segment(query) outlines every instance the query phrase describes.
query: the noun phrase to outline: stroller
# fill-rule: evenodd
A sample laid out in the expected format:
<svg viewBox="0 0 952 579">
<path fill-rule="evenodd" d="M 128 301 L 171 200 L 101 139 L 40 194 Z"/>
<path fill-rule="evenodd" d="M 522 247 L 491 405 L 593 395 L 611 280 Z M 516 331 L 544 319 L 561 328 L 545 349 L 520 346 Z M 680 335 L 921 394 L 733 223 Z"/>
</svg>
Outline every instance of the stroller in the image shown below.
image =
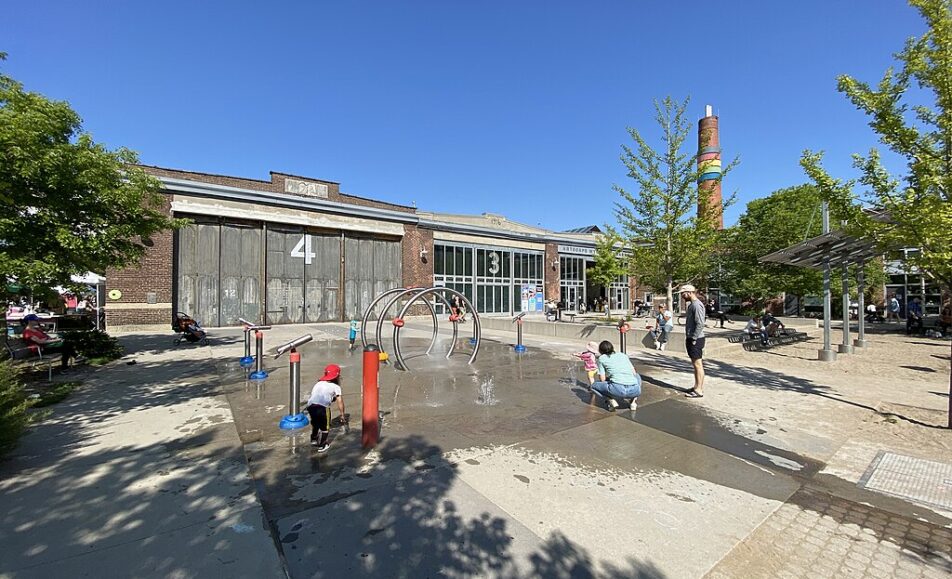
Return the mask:
<svg viewBox="0 0 952 579">
<path fill-rule="evenodd" d="M 172 325 L 172 330 L 180 334 L 175 340 L 173 344 L 178 345 L 182 340 L 192 343 L 198 343 L 203 346 L 208 344 L 207 336 L 205 331 L 201 326 L 199 321 L 195 320 L 187 314 L 181 312 L 177 312 L 176 317 Z"/>
</svg>

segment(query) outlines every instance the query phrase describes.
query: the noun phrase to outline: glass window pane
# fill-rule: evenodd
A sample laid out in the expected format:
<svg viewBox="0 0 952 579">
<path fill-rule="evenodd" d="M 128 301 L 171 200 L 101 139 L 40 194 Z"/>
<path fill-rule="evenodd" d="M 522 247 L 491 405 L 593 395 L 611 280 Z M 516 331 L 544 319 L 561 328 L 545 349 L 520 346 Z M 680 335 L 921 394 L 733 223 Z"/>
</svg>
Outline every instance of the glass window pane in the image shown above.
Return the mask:
<svg viewBox="0 0 952 579">
<path fill-rule="evenodd" d="M 501 277 L 508 279 L 512 278 L 511 277 L 512 266 L 511 264 L 512 256 L 512 252 L 501 252 L 501 258 L 502 264 Z"/>
<path fill-rule="evenodd" d="M 437 275 L 443 274 L 445 271 L 444 262 L 443 264 L 444 256 L 444 246 L 440 245 L 434 245 L 434 273 Z"/>
<path fill-rule="evenodd" d="M 455 275 L 463 275 L 463 248 L 458 247 L 454 249 L 456 263 L 455 268 Z"/>
<path fill-rule="evenodd" d="M 464 275 L 468 276 L 472 276 L 472 264 L 473 256 L 471 248 L 464 248 Z"/>
</svg>

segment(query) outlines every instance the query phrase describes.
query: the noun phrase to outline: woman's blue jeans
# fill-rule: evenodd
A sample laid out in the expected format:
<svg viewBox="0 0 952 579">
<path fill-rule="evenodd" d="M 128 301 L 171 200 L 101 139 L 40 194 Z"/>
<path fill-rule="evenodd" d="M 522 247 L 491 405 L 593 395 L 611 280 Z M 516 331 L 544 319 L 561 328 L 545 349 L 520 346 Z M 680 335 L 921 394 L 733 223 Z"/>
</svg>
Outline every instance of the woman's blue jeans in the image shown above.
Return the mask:
<svg viewBox="0 0 952 579">
<path fill-rule="evenodd" d="M 604 397 L 608 398 L 612 398 L 619 402 L 626 398 L 637 398 L 641 393 L 641 379 L 639 375 L 636 375 L 637 383 L 632 385 L 626 385 L 614 383 L 610 380 L 606 381 L 597 381 L 593 383 L 592 390 Z"/>
</svg>

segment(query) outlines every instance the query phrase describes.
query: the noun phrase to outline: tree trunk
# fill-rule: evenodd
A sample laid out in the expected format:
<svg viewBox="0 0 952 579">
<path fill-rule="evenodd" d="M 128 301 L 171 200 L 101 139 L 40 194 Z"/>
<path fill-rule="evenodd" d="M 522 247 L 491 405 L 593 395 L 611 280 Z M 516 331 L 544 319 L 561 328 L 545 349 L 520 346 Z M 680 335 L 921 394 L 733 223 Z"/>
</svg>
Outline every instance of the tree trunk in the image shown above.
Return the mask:
<svg viewBox="0 0 952 579">
<path fill-rule="evenodd" d="M 667 280 L 667 293 L 666 291 L 667 307 L 672 311 L 676 311 L 675 305 L 673 301 L 673 279 L 669 276 Z"/>
<path fill-rule="evenodd" d="M 948 422 L 948 428 L 952 430 L 952 369 L 950 369 L 949 389 Z M 952 344 L 950 344 L 950 360 L 952 360 Z"/>
</svg>

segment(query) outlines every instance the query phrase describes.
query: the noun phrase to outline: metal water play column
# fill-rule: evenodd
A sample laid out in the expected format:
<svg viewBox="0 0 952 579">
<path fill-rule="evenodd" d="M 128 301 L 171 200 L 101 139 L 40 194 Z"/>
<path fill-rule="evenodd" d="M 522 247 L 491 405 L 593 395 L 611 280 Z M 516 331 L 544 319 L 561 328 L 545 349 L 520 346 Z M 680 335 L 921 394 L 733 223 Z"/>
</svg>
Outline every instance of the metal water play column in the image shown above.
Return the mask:
<svg viewBox="0 0 952 579">
<path fill-rule="evenodd" d="M 284 416 L 279 423 L 279 428 L 286 430 L 292 430 L 304 427 L 309 424 L 307 414 L 300 409 L 300 368 L 301 356 L 296 348 L 312 340 L 312 335 L 308 334 L 299 337 L 278 347 L 274 358 L 276 359 L 289 350 L 289 414 Z"/>
<path fill-rule="evenodd" d="M 522 353 L 526 351 L 526 348 L 523 344 L 523 327 L 522 329 L 523 322 L 522 318 L 526 315 L 526 312 L 522 312 L 513 319 L 513 322 L 517 324 L 517 343 L 514 348 L 514 351 L 518 353 Z"/>
<path fill-rule="evenodd" d="M 249 374 L 249 379 L 254 380 L 265 380 L 268 376 L 268 372 L 262 368 L 263 350 L 263 328 L 257 326 L 255 329 L 256 350 L 255 363 L 255 371 Z"/>
<path fill-rule="evenodd" d="M 374 447 L 378 444 L 380 430 L 379 419 L 379 372 L 380 352 L 378 347 L 372 343 L 364 347 L 363 356 L 362 383 L 362 445 L 365 449 Z"/>
<path fill-rule="evenodd" d="M 240 358 L 239 363 L 242 368 L 249 368 L 254 362 L 254 358 L 251 354 L 250 335 L 253 330 L 258 329 L 266 330 L 271 329 L 271 326 L 259 326 L 242 318 L 238 318 L 238 321 L 243 325 L 244 341 L 244 356 Z"/>
<path fill-rule="evenodd" d="M 627 339 L 626 335 L 630 328 L 628 324 L 625 320 L 621 320 L 618 325 L 619 335 L 619 339 L 620 351 L 627 354 Z"/>
</svg>

